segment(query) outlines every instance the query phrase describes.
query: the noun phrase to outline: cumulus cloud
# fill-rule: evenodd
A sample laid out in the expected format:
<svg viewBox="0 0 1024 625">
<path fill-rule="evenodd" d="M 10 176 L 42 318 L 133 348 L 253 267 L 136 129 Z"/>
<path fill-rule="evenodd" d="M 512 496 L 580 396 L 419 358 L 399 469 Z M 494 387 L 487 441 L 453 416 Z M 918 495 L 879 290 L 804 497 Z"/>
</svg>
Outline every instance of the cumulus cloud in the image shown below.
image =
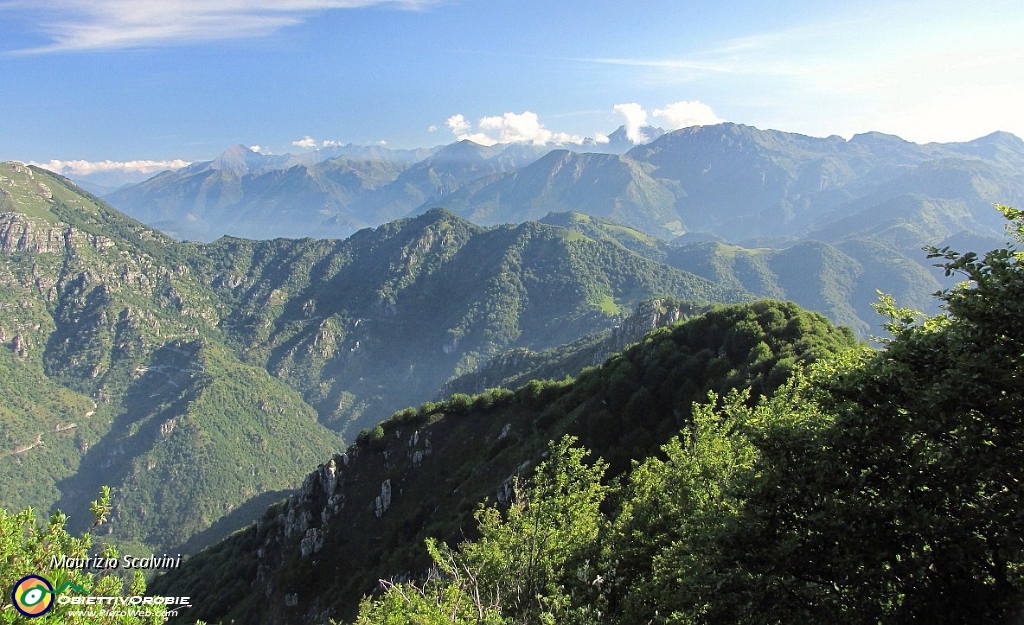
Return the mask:
<svg viewBox="0 0 1024 625">
<path fill-rule="evenodd" d="M 333 148 L 345 146 L 344 142 L 335 140 L 325 140 L 321 142 L 321 147 L 326 148 Z"/>
<path fill-rule="evenodd" d="M 583 143 L 583 137 L 562 132 L 553 132 L 544 127 L 535 113 L 528 111 L 518 114 L 509 112 L 499 116 L 482 117 L 478 125 L 481 130 L 498 132 L 497 143 L 513 143 L 520 142 L 541 145 L 552 143 L 556 144 L 577 143 Z"/>
<path fill-rule="evenodd" d="M 642 129 L 647 123 L 647 113 L 639 103 L 624 103 L 614 105 L 614 110 L 624 117 L 624 125 L 627 137 L 632 143 L 637 144 L 647 141 L 648 137 L 643 133 Z"/>
<path fill-rule="evenodd" d="M 461 141 L 466 140 L 485 146 L 491 146 L 497 143 L 495 139 L 483 133 L 464 133 L 466 134 L 457 135 L 457 140 Z"/>
<path fill-rule="evenodd" d="M 548 129 L 541 123 L 536 113 L 525 111 L 521 113 L 507 112 L 499 116 L 486 116 L 477 121 L 477 132 L 472 132 L 473 127 L 462 114 L 456 114 L 449 118 L 446 123 L 458 140 L 469 140 L 482 145 L 488 146 L 496 144 L 529 143 L 536 145 L 557 144 L 580 144 L 585 141 L 585 137 L 562 132 L 555 132 Z"/>
<path fill-rule="evenodd" d="M 188 166 L 190 162 L 179 159 L 168 160 L 98 161 L 74 160 L 54 160 L 44 163 L 32 162 L 32 164 L 63 175 L 76 176 L 87 176 L 95 174 L 113 172 L 135 174 L 149 174 L 167 170 L 179 169 Z"/>
<path fill-rule="evenodd" d="M 666 105 L 663 109 L 657 109 L 653 110 L 653 116 L 664 121 L 664 125 L 673 130 L 692 126 L 717 124 L 725 121 L 718 117 L 708 105 L 696 100 L 690 101 L 681 101 Z"/>
<path fill-rule="evenodd" d="M 409 10 L 423 9 L 443 0 L 248 0 L 244 2 L 232 0 L 141 2 L 137 0 L 37 0 L 31 4 L 19 3 L 30 19 L 35 18 L 39 29 L 50 38 L 50 44 L 21 52 L 36 53 L 75 50 L 114 49 L 156 45 L 176 45 L 191 42 L 266 36 L 286 27 L 301 24 L 321 11 L 386 5 Z"/>
<path fill-rule="evenodd" d="M 431 125 L 427 128 L 427 132 L 433 133 L 439 130 L 439 127 L 436 125 Z"/>
<path fill-rule="evenodd" d="M 471 125 L 462 114 L 455 114 L 446 120 L 446 126 L 456 135 L 464 134 L 471 129 Z"/>
<path fill-rule="evenodd" d="M 316 148 L 317 144 L 316 140 L 306 134 L 302 139 L 290 142 L 293 146 L 305 149 L 312 149 Z"/>
</svg>

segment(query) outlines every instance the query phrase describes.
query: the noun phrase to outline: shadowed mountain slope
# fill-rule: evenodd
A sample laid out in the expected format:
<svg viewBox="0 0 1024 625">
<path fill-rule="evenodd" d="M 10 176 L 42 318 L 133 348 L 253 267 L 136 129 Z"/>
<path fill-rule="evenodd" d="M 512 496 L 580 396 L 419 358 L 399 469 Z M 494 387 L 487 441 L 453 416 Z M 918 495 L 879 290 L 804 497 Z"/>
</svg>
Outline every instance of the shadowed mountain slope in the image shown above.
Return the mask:
<svg viewBox="0 0 1024 625">
<path fill-rule="evenodd" d="M 693 402 L 706 398 L 707 391 L 751 387 L 755 395 L 773 391 L 797 362 L 807 362 L 855 345 L 852 334 L 790 304 L 762 301 L 753 304 L 723 307 L 671 327 L 661 329 L 572 382 L 554 383 L 531 382 L 517 391 L 494 391 L 473 397 L 464 395 L 400 412 L 373 432 L 366 432 L 346 454 L 334 456 L 308 476 L 299 492 L 269 508 L 256 525 L 201 553 L 153 582 L 153 592 L 192 596 L 197 607 L 185 618 L 260 623 L 319 623 L 331 618 L 352 618 L 360 596 L 373 592 L 379 579 L 406 579 L 420 576 L 428 565 L 423 538 L 459 541 L 473 535 L 472 513 L 483 499 L 507 503 L 514 475 L 524 475 L 541 459 L 549 441 L 569 432 L 611 464 L 611 476 L 630 470 L 631 460 L 644 458 L 689 421 Z"/>
</svg>

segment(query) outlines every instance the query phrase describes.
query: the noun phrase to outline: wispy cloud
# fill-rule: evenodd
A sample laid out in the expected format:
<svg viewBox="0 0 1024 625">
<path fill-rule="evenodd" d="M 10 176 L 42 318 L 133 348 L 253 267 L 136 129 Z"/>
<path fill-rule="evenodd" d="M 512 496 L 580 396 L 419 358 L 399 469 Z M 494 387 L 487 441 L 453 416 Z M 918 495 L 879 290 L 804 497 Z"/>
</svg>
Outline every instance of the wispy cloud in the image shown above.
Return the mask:
<svg viewBox="0 0 1024 625">
<path fill-rule="evenodd" d="M 697 75 L 716 74 L 763 74 L 781 76 L 792 76 L 808 74 L 819 70 L 811 64 L 801 64 L 789 62 L 765 62 L 748 58 L 744 55 L 737 54 L 717 59 L 701 60 L 680 58 L 670 59 L 640 58 L 602 58 L 574 59 L 580 61 L 599 64 L 670 70 L 688 70 Z"/>
<path fill-rule="evenodd" d="M 668 57 L 604 57 L 571 59 L 579 62 L 670 71 L 681 70 L 694 77 L 718 74 L 761 74 L 779 76 L 792 76 L 812 73 L 819 69 L 813 60 L 815 55 L 793 55 L 789 52 L 792 47 L 799 47 L 819 40 L 828 33 L 831 25 L 815 24 L 725 40 L 704 49 L 692 50 L 678 56 Z"/>
<path fill-rule="evenodd" d="M 194 42 L 266 36 L 286 27 L 299 24 L 321 11 L 336 9 L 354 9 L 382 5 L 407 10 L 420 10 L 439 3 L 444 0 L 162 0 L 158 2 L 133 0 L 13 0 L 0 4 L 0 10 L 14 10 L 24 13 L 49 40 L 47 44 L 17 51 L 22 54 L 176 45 Z"/>
<path fill-rule="evenodd" d="M 617 58 L 596 58 L 574 59 L 580 61 L 600 64 L 639 67 L 675 69 L 686 69 L 710 72 L 733 73 L 736 69 L 723 63 L 682 59 Z"/>
</svg>

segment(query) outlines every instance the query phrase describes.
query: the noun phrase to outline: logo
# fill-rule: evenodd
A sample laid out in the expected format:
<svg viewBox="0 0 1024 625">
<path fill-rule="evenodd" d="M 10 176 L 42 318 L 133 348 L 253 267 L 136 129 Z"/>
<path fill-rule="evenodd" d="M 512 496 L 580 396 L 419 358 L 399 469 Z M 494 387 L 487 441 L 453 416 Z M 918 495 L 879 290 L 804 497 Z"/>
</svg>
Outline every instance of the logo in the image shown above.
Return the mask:
<svg viewBox="0 0 1024 625">
<path fill-rule="evenodd" d="M 87 595 L 90 591 L 70 581 L 65 581 L 55 590 L 49 580 L 43 576 L 32 574 L 21 578 L 15 585 L 11 594 L 12 603 L 19 613 L 29 618 L 39 617 L 49 612 L 55 603 L 64 606 L 86 606 L 85 610 L 98 612 L 108 616 L 149 616 L 153 610 L 163 606 L 167 616 L 177 615 L 182 608 L 191 607 L 188 597 L 171 597 L 134 595 L 126 597 L 122 596 L 101 596 Z M 88 596 L 72 596 L 66 593 L 69 589 Z M 57 572 L 57 582 L 67 578 Z"/>
<path fill-rule="evenodd" d="M 29 618 L 33 618 L 41 616 L 48 612 L 52 607 L 54 602 L 54 594 L 53 587 L 47 579 L 38 575 L 28 575 L 19 580 L 15 585 L 11 595 L 13 605 L 23 615 Z"/>
</svg>

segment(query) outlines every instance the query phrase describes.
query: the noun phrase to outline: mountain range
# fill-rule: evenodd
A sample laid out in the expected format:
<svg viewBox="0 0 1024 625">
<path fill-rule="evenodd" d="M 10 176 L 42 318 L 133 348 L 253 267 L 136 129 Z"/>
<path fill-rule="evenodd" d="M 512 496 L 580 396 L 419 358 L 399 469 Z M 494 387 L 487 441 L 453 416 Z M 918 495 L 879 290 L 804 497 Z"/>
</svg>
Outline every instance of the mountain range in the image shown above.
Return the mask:
<svg viewBox="0 0 1024 625">
<path fill-rule="evenodd" d="M 536 160 L 548 151 L 546 147 L 529 144 L 483 146 L 466 140 L 429 149 L 397 150 L 381 146 L 355 146 L 327 147 L 295 155 L 267 155 L 241 145 L 233 146 L 211 161 L 195 163 L 178 171 L 166 171 L 140 184 L 127 185 L 105 195 L 105 199 L 132 216 L 180 239 L 210 241 L 224 234 L 252 238 L 299 237 L 344 238 L 359 229 L 406 216 L 425 203 L 434 207 L 442 197 L 467 183 L 494 174 L 513 171 Z M 624 152 L 634 145 L 626 139 L 625 128 L 618 129 L 605 144 L 592 142 L 576 147 L 609 152 Z M 658 137 L 665 131 L 645 126 L 647 136 Z"/>
<path fill-rule="evenodd" d="M 207 226 L 218 222 L 217 230 L 260 238 L 282 236 L 337 237 L 405 215 L 419 215 L 438 205 L 480 226 L 546 220 L 549 213 L 578 213 L 607 222 L 606 234 L 624 226 L 636 232 L 610 238 L 649 258 L 756 295 L 791 299 L 851 327 L 862 337 L 872 333 L 876 289 L 904 297 L 907 304 L 932 313 L 935 305 L 929 295 L 948 282 L 921 254 L 922 247 L 968 241 L 979 247 L 998 245 L 1004 234 L 995 203 L 1019 203 L 1024 197 L 1024 142 L 1009 133 L 997 133 L 968 142 L 920 145 L 879 133 L 820 138 L 727 123 L 651 134 L 655 139 L 621 153 L 578 152 L 517 144 L 486 147 L 464 141 L 433 150 L 428 158 L 415 162 L 386 159 L 356 160 L 348 156 L 284 168 L 279 157 L 259 155 L 237 146 L 215 161 L 164 174 L 107 198 L 147 223 L 199 239 L 215 236 Z"/>
<path fill-rule="evenodd" d="M 541 461 L 548 441 L 569 433 L 606 460 L 613 475 L 624 475 L 687 424 L 694 402 L 736 388 L 767 396 L 803 365 L 855 345 L 875 331 L 879 289 L 902 305 L 935 313 L 934 293 L 952 282 L 926 259 L 923 245 L 982 251 L 1001 246 L 1002 220 L 990 203 L 1024 203 L 1024 141 L 1001 132 L 966 143 L 917 145 L 881 133 L 820 139 L 723 123 L 665 133 L 624 153 L 550 150 L 537 146 L 481 146 L 465 141 L 425 152 L 344 146 L 304 157 L 267 156 L 237 145 L 213 161 L 162 174 L 110 196 L 111 202 L 135 203 L 131 218 L 57 174 L 16 163 L 0 163 L 0 392 L 0 481 L 0 507 L 65 510 L 75 531 L 85 530 L 88 504 L 104 484 L 112 488 L 112 514 L 95 532 L 128 552 L 199 552 L 183 569 L 155 580 L 159 593 L 205 595 L 191 618 L 304 623 L 351 617 L 376 580 L 418 575 L 429 563 L 419 546 L 426 537 L 455 542 L 482 500 L 507 498 L 516 477 Z M 231 226 L 248 234 L 212 237 L 214 229 Z M 303 586 L 310 579 L 325 580 L 316 593 Z"/>
<path fill-rule="evenodd" d="M 751 296 L 565 228 L 536 222 L 485 229 L 440 209 L 364 231 L 346 240 L 250 240 L 224 237 L 212 244 L 179 243 L 119 213 L 63 178 L 44 170 L 11 163 L 0 165 L 0 246 L 4 256 L 0 324 L 4 406 L 0 415 L 4 483 L 22 485 L 2 496 L 3 507 L 62 508 L 80 530 L 86 505 L 103 484 L 113 487 L 112 538 L 127 549 L 194 549 L 246 523 L 274 493 L 294 485 L 307 468 L 399 409 L 429 400 L 449 378 L 469 372 L 507 349 L 546 350 L 613 327 L 643 300 L 666 295 L 705 305 L 718 301 L 741 301 Z"/>
<path fill-rule="evenodd" d="M 946 226 L 991 235 L 1001 233 L 999 218 L 989 207 L 996 201 L 1013 203 L 1024 195 L 1024 142 L 1009 133 L 997 133 L 968 142 L 918 145 L 890 135 L 869 132 L 845 140 L 836 136 L 821 138 L 725 123 L 650 135 L 656 139 L 625 151 L 583 152 L 524 144 L 482 146 L 463 141 L 439 148 L 394 154 L 384 148 L 348 149 L 339 156 L 268 156 L 237 145 L 213 161 L 162 174 L 107 196 L 107 201 L 130 215 L 185 239 L 211 240 L 223 234 L 257 238 L 288 236 L 344 237 L 359 229 L 442 206 L 482 226 L 541 219 L 548 212 L 576 211 L 613 220 L 663 238 L 711 238 L 739 244 L 750 239 L 781 241 L 850 235 L 866 228 L 891 228 L 895 219 L 914 219 L 914 213 L 941 205 Z M 898 214 L 885 207 L 895 201 Z"/>
</svg>

